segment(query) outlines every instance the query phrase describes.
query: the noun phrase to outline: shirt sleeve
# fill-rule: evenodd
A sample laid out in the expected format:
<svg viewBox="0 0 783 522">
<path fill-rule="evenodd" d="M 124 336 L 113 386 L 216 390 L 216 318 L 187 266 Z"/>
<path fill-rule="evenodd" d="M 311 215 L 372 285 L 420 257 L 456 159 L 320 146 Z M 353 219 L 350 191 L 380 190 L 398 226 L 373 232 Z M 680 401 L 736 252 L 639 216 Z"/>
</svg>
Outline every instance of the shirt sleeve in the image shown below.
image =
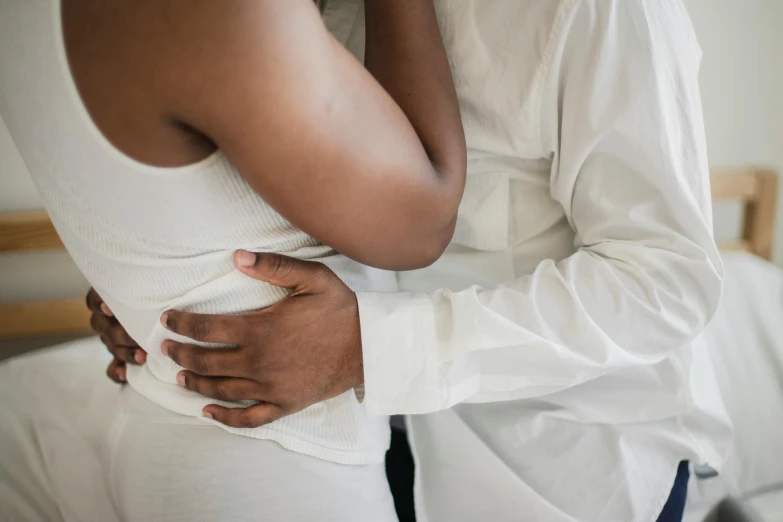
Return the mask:
<svg viewBox="0 0 783 522">
<path fill-rule="evenodd" d="M 545 260 L 532 272 L 495 288 L 472 287 L 458 292 L 442 290 L 429 294 L 358 293 L 365 367 L 365 406 L 371 414 L 418 414 L 448 408 L 460 402 L 489 402 L 535 397 L 560 391 L 620 369 L 655 364 L 695 339 L 714 314 L 721 292 L 722 264 L 713 239 L 708 167 L 697 76 L 700 52 L 681 0 L 582 1 L 573 13 L 541 89 L 541 140 L 552 156 L 551 195 L 562 205 L 575 234 L 575 253 L 564 260 Z"/>
</svg>

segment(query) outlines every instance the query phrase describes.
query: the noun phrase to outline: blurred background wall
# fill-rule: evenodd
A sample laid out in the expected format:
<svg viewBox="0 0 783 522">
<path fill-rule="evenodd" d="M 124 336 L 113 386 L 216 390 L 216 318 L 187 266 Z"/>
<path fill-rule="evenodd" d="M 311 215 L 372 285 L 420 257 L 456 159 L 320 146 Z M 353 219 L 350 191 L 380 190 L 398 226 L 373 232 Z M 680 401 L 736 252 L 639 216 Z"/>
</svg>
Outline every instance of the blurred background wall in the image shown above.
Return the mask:
<svg viewBox="0 0 783 522">
<path fill-rule="evenodd" d="M 751 163 L 771 167 L 783 175 L 783 0 L 685 0 L 703 50 L 703 59 L 700 77 L 710 164 L 714 166 L 731 166 Z M 718 238 L 734 237 L 739 221 L 737 208 L 716 207 L 715 212 L 715 233 Z M 775 262 L 783 264 L 783 208 L 778 211 L 775 245 Z"/>
</svg>

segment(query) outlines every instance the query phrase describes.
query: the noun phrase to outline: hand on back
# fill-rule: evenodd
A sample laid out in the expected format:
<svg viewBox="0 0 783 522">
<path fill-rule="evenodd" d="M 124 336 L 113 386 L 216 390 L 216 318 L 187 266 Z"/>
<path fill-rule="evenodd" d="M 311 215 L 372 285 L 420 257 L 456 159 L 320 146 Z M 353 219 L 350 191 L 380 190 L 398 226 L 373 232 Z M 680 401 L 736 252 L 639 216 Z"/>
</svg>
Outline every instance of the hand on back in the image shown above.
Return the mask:
<svg viewBox="0 0 783 522">
<path fill-rule="evenodd" d="M 233 409 L 211 404 L 204 408 L 204 415 L 234 427 L 258 427 L 343 393 L 363 383 L 363 371 L 359 315 L 355 294 L 325 265 L 272 254 L 258 255 L 239 251 L 235 256 L 236 267 L 248 276 L 289 290 L 289 297 L 265 309 L 248 314 L 228 316 L 195 314 L 173 311 L 165 312 L 162 323 L 172 331 L 200 342 L 228 344 L 234 348 L 215 349 L 168 341 L 161 346 L 161 351 L 185 369 L 177 375 L 179 385 L 208 397 L 224 401 L 255 400 L 257 405 Z M 146 363 L 146 354 L 128 335 L 95 291 L 91 290 L 86 300 L 93 314 L 91 324 L 115 358 L 106 372 L 116 382 L 125 382 L 125 365 Z"/>
<path fill-rule="evenodd" d="M 126 364 L 145 364 L 148 354 L 133 340 L 115 317 L 112 312 L 95 290 L 91 288 L 86 297 L 86 302 L 91 314 L 90 324 L 92 328 L 112 355 L 114 359 L 107 368 L 107 377 L 118 383 L 126 383 Z"/>
</svg>

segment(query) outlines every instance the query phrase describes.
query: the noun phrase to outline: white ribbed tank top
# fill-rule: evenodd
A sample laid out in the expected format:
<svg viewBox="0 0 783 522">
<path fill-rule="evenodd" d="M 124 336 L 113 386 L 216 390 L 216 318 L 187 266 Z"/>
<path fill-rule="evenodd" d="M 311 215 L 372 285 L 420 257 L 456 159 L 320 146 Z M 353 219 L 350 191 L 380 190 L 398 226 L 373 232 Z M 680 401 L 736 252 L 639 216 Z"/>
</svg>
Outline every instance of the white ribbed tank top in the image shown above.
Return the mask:
<svg viewBox="0 0 783 522">
<path fill-rule="evenodd" d="M 57 230 L 76 263 L 133 338 L 148 352 L 148 363 L 142 367 L 128 366 L 128 382 L 137 392 L 153 402 L 176 413 L 201 418 L 202 407 L 215 401 L 176 386 L 175 377 L 181 368 L 159 352 L 163 339 L 185 340 L 163 329 L 158 319 L 163 311 L 173 309 L 203 313 L 238 313 L 266 307 L 285 296 L 285 291 L 244 276 L 233 267 L 232 254 L 238 248 L 259 252 L 277 252 L 303 259 L 316 259 L 328 265 L 354 290 L 395 290 L 395 275 L 361 265 L 335 253 L 286 221 L 256 194 L 220 151 L 196 164 L 179 168 L 159 168 L 141 164 L 122 154 L 101 135 L 81 102 L 67 64 L 60 21 L 60 0 L 0 0 L 0 113 L 33 178 Z M 222 428 L 242 436 L 274 440 L 290 450 L 341 463 L 360 464 L 382 461 L 388 445 L 388 419 L 367 417 L 353 390 L 264 427 L 249 429 Z"/>
</svg>

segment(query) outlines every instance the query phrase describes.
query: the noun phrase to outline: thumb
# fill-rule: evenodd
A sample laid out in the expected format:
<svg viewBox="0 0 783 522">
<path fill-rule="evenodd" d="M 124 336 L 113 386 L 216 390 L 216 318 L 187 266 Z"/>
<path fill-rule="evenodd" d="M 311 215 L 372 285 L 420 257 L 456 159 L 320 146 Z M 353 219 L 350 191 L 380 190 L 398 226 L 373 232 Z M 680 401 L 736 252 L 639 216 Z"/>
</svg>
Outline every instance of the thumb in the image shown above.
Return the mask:
<svg viewBox="0 0 783 522">
<path fill-rule="evenodd" d="M 278 405 L 262 402 L 246 408 L 228 408 L 213 404 L 205 407 L 202 412 L 203 416 L 228 426 L 236 428 L 254 428 L 268 424 L 284 416 L 283 410 Z"/>
<path fill-rule="evenodd" d="M 319 263 L 305 261 L 294 258 L 272 253 L 264 253 L 260 254 L 239 250 L 234 253 L 234 262 L 238 270 L 250 277 L 273 285 L 291 290 L 303 287 L 318 275 L 323 266 Z"/>
</svg>

